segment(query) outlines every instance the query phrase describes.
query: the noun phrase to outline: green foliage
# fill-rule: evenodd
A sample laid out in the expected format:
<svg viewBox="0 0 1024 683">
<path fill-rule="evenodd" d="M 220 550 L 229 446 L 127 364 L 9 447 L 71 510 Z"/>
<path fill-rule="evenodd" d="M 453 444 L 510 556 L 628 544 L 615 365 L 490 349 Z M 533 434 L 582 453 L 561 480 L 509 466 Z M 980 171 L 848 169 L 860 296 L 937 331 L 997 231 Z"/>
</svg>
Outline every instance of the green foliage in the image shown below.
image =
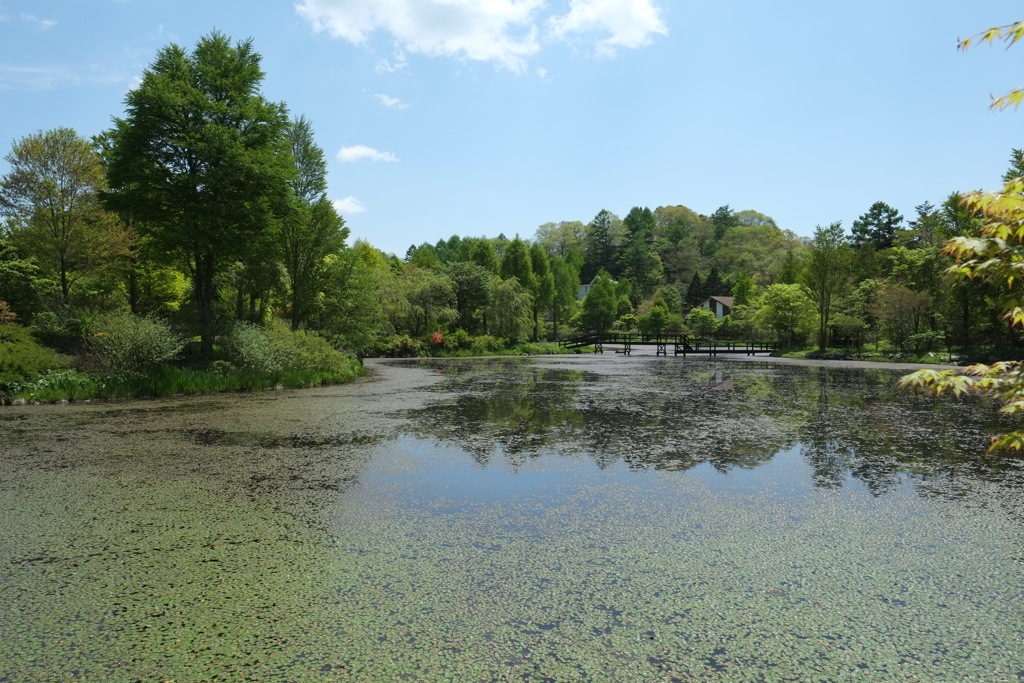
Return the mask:
<svg viewBox="0 0 1024 683">
<path fill-rule="evenodd" d="M 817 308 L 818 318 L 818 328 L 817 341 L 820 351 L 827 347 L 829 324 L 833 303 L 844 294 L 849 284 L 850 257 L 841 223 L 835 222 L 826 227 L 816 226 L 812 240 L 811 249 L 803 275 L 803 281 L 807 288 L 807 292 Z"/>
<path fill-rule="evenodd" d="M 326 195 L 326 164 L 323 151 L 314 141 L 312 126 L 305 117 L 300 117 L 288 128 L 288 141 L 296 170 L 290 180 L 292 202 L 279 227 L 279 242 L 286 271 L 293 329 L 299 329 L 314 312 L 317 296 L 325 287 L 329 258 L 340 251 L 349 232 Z"/>
<path fill-rule="evenodd" d="M 795 284 L 777 284 L 772 285 L 765 290 L 761 301 L 762 305 L 757 315 L 756 324 L 775 330 L 788 346 L 792 346 L 796 332 L 810 321 L 814 314 L 814 305 L 802 286 Z"/>
<path fill-rule="evenodd" d="M 615 285 L 607 273 L 603 273 L 584 299 L 582 306 L 582 323 L 587 331 L 596 332 L 603 332 L 610 329 L 617 316 L 618 300 Z"/>
<path fill-rule="evenodd" d="M 204 354 L 212 353 L 214 305 L 218 298 L 218 277 L 229 263 L 265 258 L 274 222 L 287 213 L 290 196 L 289 181 L 296 173 L 292 155 L 284 152 L 289 125 L 284 106 L 266 101 L 258 91 L 264 75 L 251 40 L 232 44 L 225 35 L 215 32 L 200 39 L 191 53 L 174 44 L 162 48 L 137 87 L 126 95 L 127 113 L 108 134 L 109 204 L 120 212 L 131 211 L 138 219 L 138 226 L 160 252 L 178 256 L 193 279 Z"/>
<path fill-rule="evenodd" d="M 22 138 L 5 158 L 11 169 L 0 181 L 0 212 L 14 218 L 19 226 L 15 234 L 20 244 L 42 264 L 59 284 L 61 305 L 68 305 L 71 300 L 71 289 L 85 274 L 102 263 L 114 241 L 107 233 L 110 222 L 100 205 L 99 193 L 105 189 L 104 174 L 101 159 L 88 142 L 70 128 L 60 128 Z"/>
<path fill-rule="evenodd" d="M 349 365 L 350 361 L 349 357 L 339 352 L 323 337 L 310 333 L 305 330 L 292 330 L 280 320 L 274 320 L 266 331 L 267 337 L 274 348 L 282 370 L 286 373 L 309 369 L 330 373 L 343 372 Z"/>
<path fill-rule="evenodd" d="M 997 40 L 1001 40 L 1006 44 L 1007 48 L 1011 46 L 1024 36 L 1024 20 L 1003 26 L 993 27 L 958 42 L 958 50 L 967 51 L 975 41 L 990 44 Z M 1018 87 L 999 97 L 994 97 L 989 107 L 994 110 L 1001 110 L 1011 106 L 1016 110 L 1024 99 L 1024 88 Z"/>
<path fill-rule="evenodd" d="M 474 355 L 484 355 L 502 350 L 505 346 L 504 341 L 500 338 L 488 335 L 481 335 L 474 338 L 471 345 L 471 350 Z"/>
<path fill-rule="evenodd" d="M 854 246 L 870 245 L 877 249 L 885 249 L 892 246 L 903 221 L 902 215 L 894 208 L 884 202 L 879 201 L 872 204 L 868 211 L 853 222 L 851 242 Z"/>
<path fill-rule="evenodd" d="M 166 323 L 161 320 L 136 316 L 128 312 L 118 312 L 104 315 L 95 320 L 86 342 L 86 348 L 99 367 L 106 370 L 139 372 L 175 359 L 184 347 L 184 341 L 174 334 Z"/>
<path fill-rule="evenodd" d="M 259 326 L 243 322 L 236 322 L 221 342 L 221 351 L 225 358 L 236 368 L 240 368 L 261 375 L 272 375 L 282 370 L 284 366 L 284 358 L 263 328 Z"/>
<path fill-rule="evenodd" d="M 408 335 L 395 335 L 388 344 L 387 350 L 388 354 L 397 357 L 409 357 L 419 355 L 422 347 L 421 343 L 413 339 Z"/>
<path fill-rule="evenodd" d="M 1001 190 L 990 192 L 975 192 L 965 196 L 962 203 L 970 216 L 982 216 L 981 235 L 977 237 L 958 236 L 951 239 L 943 250 L 957 261 L 947 272 L 958 278 L 978 279 L 994 285 L 1002 292 L 1000 308 L 1012 327 L 1024 326 L 1024 288 L 1021 273 L 1024 253 L 1024 177 L 1007 177 Z M 948 392 L 958 395 L 966 393 L 989 396 L 1003 404 L 1002 412 L 1019 417 L 1024 411 L 1024 365 L 1017 360 L 986 365 L 982 364 L 971 366 L 963 372 L 922 370 L 902 378 L 901 385 L 929 391 L 934 394 Z M 977 36 L 961 41 L 959 47 L 965 51 L 979 35 L 981 41 L 990 43 L 999 38 L 1011 46 L 1024 36 L 1024 21 L 1007 26 L 991 28 Z M 1019 451 L 1024 447 L 1024 430 L 1017 429 L 993 438 L 990 450 L 1011 449 Z M 992 108 L 1001 109 L 1012 104 L 1016 108 L 1024 97 L 1024 92 L 1019 88 L 993 101 Z"/>
<path fill-rule="evenodd" d="M 488 310 L 488 323 L 490 331 L 493 335 L 508 340 L 509 344 L 516 344 L 526 340 L 530 335 L 533 322 L 532 311 L 533 295 L 523 287 L 515 276 L 503 280 L 499 278 L 493 282 L 491 306 Z"/>
<path fill-rule="evenodd" d="M 719 321 L 713 312 L 702 307 L 696 307 L 689 312 L 686 319 L 686 324 L 692 333 L 698 336 L 705 337 L 711 337 L 719 327 Z"/>
<path fill-rule="evenodd" d="M 69 364 L 66 358 L 41 345 L 32 335 L 29 329 L 13 324 L 0 324 L 0 394 L 9 393 L 4 388 L 14 383 L 34 380 L 47 371 L 66 368 Z"/>
<path fill-rule="evenodd" d="M 473 339 L 466 330 L 460 328 L 444 336 L 443 341 L 444 349 L 448 351 L 456 351 L 468 349 L 472 345 Z"/>
</svg>

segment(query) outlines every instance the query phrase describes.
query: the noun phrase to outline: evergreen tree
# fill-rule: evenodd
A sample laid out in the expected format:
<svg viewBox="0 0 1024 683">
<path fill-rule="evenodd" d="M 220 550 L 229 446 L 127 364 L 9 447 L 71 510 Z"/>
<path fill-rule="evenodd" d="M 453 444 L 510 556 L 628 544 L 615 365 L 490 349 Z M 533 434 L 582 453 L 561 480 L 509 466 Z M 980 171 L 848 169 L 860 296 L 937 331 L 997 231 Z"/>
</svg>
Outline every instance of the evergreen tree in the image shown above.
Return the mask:
<svg viewBox="0 0 1024 683">
<path fill-rule="evenodd" d="M 701 305 L 707 297 L 705 287 L 698 271 L 695 270 L 688 287 L 686 295 L 684 299 L 684 304 L 687 309 L 695 308 Z"/>
<path fill-rule="evenodd" d="M 879 201 L 872 204 L 868 211 L 852 223 L 852 230 L 851 243 L 858 247 L 868 244 L 879 250 L 888 248 L 892 246 L 903 221 L 902 215 L 894 208 L 884 202 Z"/>
</svg>

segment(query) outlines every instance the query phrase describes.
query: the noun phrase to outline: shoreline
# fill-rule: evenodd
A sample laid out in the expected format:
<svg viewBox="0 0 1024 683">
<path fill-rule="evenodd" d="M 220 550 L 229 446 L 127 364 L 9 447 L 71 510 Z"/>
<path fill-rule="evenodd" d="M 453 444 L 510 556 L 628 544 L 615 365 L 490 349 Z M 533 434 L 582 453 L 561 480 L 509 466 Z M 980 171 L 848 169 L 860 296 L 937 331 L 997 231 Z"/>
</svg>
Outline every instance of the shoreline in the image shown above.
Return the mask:
<svg viewBox="0 0 1024 683">
<path fill-rule="evenodd" d="M 912 370 L 928 369 L 941 370 L 962 370 L 965 366 L 946 364 L 939 364 L 858 360 L 818 359 L 777 357 L 766 355 L 723 354 L 715 356 L 708 356 L 704 354 L 691 354 L 688 358 L 724 360 L 735 362 L 770 362 L 780 364 L 814 367 L 877 369 Z M 579 354 L 566 353 L 561 354 L 511 355 L 451 356 L 428 356 L 404 358 L 385 357 L 363 358 L 364 366 L 370 361 L 374 363 L 378 362 L 428 360 L 439 360 L 542 359 L 577 358 L 602 355 L 589 353 Z M 648 353 L 639 353 L 635 352 L 629 357 L 657 357 Z M 619 358 L 622 354 L 612 354 Z"/>
</svg>

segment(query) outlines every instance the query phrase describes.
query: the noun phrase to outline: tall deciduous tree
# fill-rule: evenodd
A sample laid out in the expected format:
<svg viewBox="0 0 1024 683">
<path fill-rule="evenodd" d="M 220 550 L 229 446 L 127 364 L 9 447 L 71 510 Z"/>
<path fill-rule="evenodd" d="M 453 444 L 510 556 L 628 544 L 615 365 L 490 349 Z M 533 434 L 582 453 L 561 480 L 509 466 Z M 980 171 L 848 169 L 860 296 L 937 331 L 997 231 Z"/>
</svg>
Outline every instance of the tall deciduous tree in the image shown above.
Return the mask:
<svg viewBox="0 0 1024 683">
<path fill-rule="evenodd" d="M 543 322 L 543 313 L 551 308 L 553 300 L 555 283 L 548 255 L 543 246 L 538 243 L 533 243 L 529 252 L 534 284 L 532 292 L 533 296 L 534 337 L 535 341 Z"/>
<path fill-rule="evenodd" d="M 60 286 L 60 303 L 69 304 L 71 290 L 76 281 L 100 262 L 104 251 L 109 247 L 109 230 L 111 222 L 102 209 L 99 198 L 105 187 L 101 158 L 88 142 L 69 127 L 29 135 L 18 142 L 6 157 L 11 169 L 0 181 L 0 211 L 12 218 L 16 241 L 54 275 Z"/>
<path fill-rule="evenodd" d="M 327 257 L 341 250 L 348 233 L 343 221 L 327 198 L 326 165 L 323 150 L 314 142 L 312 126 L 304 116 L 300 116 L 289 128 L 288 140 L 296 171 L 289 182 L 292 192 L 292 205 L 281 223 L 280 238 L 291 304 L 291 323 L 293 331 L 299 329 L 311 311 L 327 268 Z"/>
<path fill-rule="evenodd" d="M 558 339 L 560 323 L 570 317 L 570 312 L 576 304 L 580 281 L 579 275 L 583 260 L 577 251 L 571 249 L 565 258 L 553 258 L 550 263 L 554 282 L 554 288 L 552 310 L 552 319 L 555 339 Z"/>
<path fill-rule="evenodd" d="M 525 242 L 517 236 L 506 247 L 501 263 L 500 274 L 503 279 L 515 277 L 526 291 L 531 292 L 535 289 L 535 279 L 529 249 Z"/>
<path fill-rule="evenodd" d="M 204 353 L 211 354 L 218 275 L 226 264 L 245 259 L 252 244 L 258 244 L 277 218 L 285 213 L 294 166 L 286 149 L 287 116 L 284 106 L 267 101 L 258 91 L 264 75 L 260 67 L 261 58 L 249 40 L 232 44 L 227 36 L 215 31 L 200 39 L 191 53 L 174 43 L 160 50 L 154 63 L 144 73 L 141 84 L 126 95 L 126 117 L 115 121 L 109 160 L 108 176 L 112 190 L 132 204 L 140 218 L 140 229 L 150 236 L 160 249 L 180 255 L 192 278 Z"/>
<path fill-rule="evenodd" d="M 811 299 L 816 307 L 819 321 L 817 338 L 818 348 L 824 350 L 828 341 L 828 327 L 833 304 L 844 292 L 849 282 L 849 258 L 844 231 L 840 222 L 834 222 L 826 227 L 816 226 L 812 239 L 810 252 L 803 275 L 803 280 Z"/>
<path fill-rule="evenodd" d="M 600 333 L 608 330 L 617 317 L 618 296 L 615 285 L 608 273 L 604 272 L 598 274 L 597 282 L 592 287 L 583 301 L 582 308 L 582 315 L 584 327 L 589 331 Z"/>
</svg>

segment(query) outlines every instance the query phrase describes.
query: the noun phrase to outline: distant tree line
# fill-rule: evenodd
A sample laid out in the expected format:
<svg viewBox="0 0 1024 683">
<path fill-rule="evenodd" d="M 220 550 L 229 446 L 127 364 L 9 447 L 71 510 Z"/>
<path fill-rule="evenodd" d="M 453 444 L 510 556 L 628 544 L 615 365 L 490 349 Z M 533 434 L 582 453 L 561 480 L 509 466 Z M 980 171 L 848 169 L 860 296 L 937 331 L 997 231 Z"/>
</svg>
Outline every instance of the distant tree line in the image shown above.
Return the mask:
<svg viewBox="0 0 1024 683">
<path fill-rule="evenodd" d="M 684 206 L 634 207 L 622 218 L 603 208 L 587 223 L 578 220 L 544 223 L 530 237 L 458 237 L 410 246 L 401 259 L 363 242 L 347 244 L 348 228 L 327 197 L 325 153 L 315 144 L 312 123 L 262 96 L 260 58 L 249 41 L 235 43 L 214 31 L 189 51 L 173 44 L 160 50 L 110 129 L 88 141 L 69 128 L 38 132 L 16 141 L 6 157 L 11 169 L 0 180 L 0 324 L 25 326 L 48 347 L 86 355 L 108 331 L 111 315 L 154 322 L 183 342 L 178 357 L 209 364 L 222 358 L 236 329 L 284 326 L 292 334 L 318 337 L 334 348 L 360 354 L 412 354 L 437 351 L 486 352 L 553 340 L 586 331 L 627 330 L 650 335 L 684 332 L 728 338 L 775 339 L 790 345 L 862 347 L 920 353 L 942 348 L 1005 353 L 1017 348 L 1020 336 L 1001 318 L 992 286 L 982 281 L 951 280 L 944 274 L 953 259 L 941 251 L 948 239 L 978 235 L 982 221 L 953 192 L 938 206 L 923 201 L 908 221 L 886 202 L 876 202 L 852 223 L 849 235 L 837 221 L 817 228 L 811 238 L 800 237 L 760 212 L 722 206 L 706 216 Z M 731 314 L 720 319 L 702 306 L 711 297 L 732 297 Z M 1006 178 L 1024 175 L 1024 151 L 1013 150 Z"/>
</svg>

